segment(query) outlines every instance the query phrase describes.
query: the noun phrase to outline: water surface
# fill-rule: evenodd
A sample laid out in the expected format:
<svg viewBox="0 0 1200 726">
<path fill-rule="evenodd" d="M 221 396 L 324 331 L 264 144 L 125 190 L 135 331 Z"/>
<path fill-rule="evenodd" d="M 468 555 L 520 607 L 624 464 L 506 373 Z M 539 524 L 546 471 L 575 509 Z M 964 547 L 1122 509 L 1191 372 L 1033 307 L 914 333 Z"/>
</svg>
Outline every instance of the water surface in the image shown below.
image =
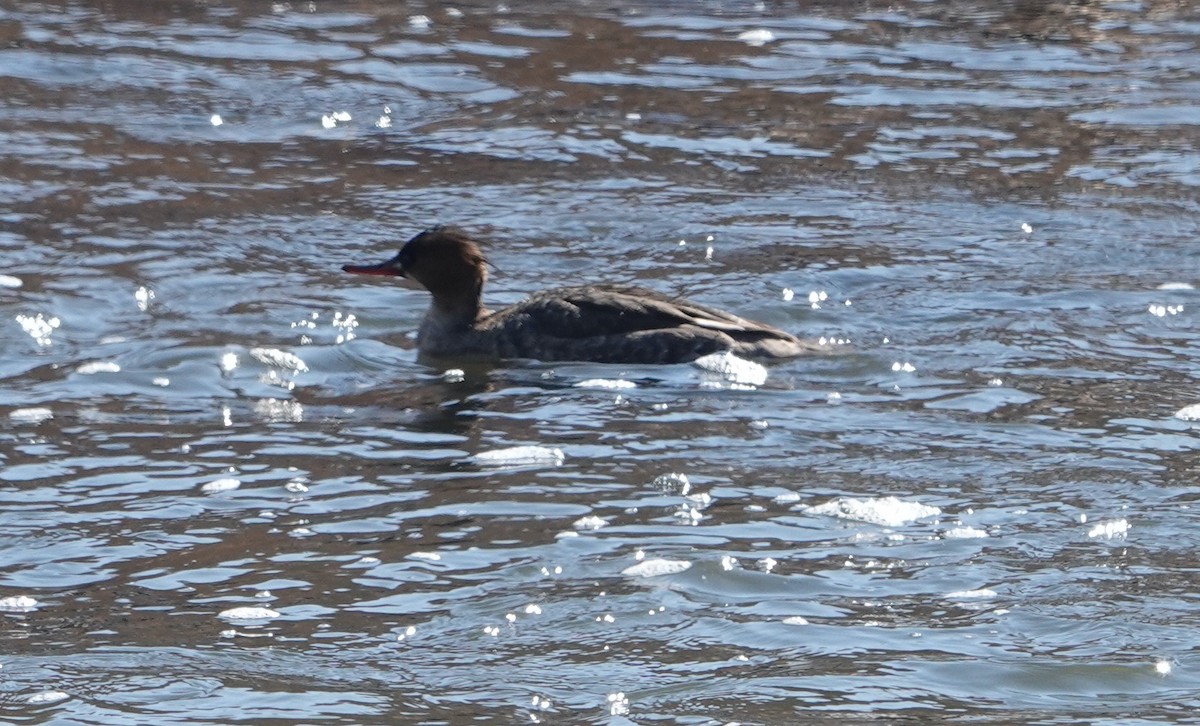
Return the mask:
<svg viewBox="0 0 1200 726">
<path fill-rule="evenodd" d="M 832 3 L 266 3 L 0 2 L 0 599 L 0 719 L 17 723 L 545 723 L 1184 722 L 1197 708 L 1195 424 L 1174 415 L 1200 398 L 1195 381 L 1200 14 L 1186 3 L 946 2 Z M 750 386 L 687 366 L 508 363 L 450 374 L 417 358 L 412 337 L 427 299 L 419 289 L 340 273 L 341 263 L 382 259 L 422 227 L 453 221 L 481 235 L 494 266 L 488 299 L 503 305 L 549 284 L 612 281 L 687 295 L 805 335 L 850 341 L 837 355 L 772 365 L 765 383 Z M 478 456 L 528 446 L 513 467 Z"/>
</svg>

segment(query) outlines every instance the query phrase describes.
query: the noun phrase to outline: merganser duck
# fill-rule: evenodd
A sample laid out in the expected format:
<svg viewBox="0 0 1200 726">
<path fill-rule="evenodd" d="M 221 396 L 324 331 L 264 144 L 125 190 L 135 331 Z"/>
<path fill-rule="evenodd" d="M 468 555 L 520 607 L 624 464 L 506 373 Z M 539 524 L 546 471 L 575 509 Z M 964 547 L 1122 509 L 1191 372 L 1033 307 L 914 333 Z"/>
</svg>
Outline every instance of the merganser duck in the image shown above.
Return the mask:
<svg viewBox="0 0 1200 726">
<path fill-rule="evenodd" d="M 483 307 L 480 296 L 487 277 L 486 261 L 478 245 L 460 228 L 437 225 L 416 235 L 391 259 L 374 265 L 344 265 L 343 271 L 360 274 L 398 276 L 414 280 L 432 294 L 432 303 L 418 331 L 418 348 L 423 357 L 491 360 L 521 358 L 548 361 L 589 361 L 607 363 L 685 363 L 708 354 L 724 351 L 751 358 L 787 358 L 821 350 L 822 346 L 761 323 L 642 288 L 598 286 L 560 288 L 536 293 L 524 301 L 494 312 Z"/>
</svg>

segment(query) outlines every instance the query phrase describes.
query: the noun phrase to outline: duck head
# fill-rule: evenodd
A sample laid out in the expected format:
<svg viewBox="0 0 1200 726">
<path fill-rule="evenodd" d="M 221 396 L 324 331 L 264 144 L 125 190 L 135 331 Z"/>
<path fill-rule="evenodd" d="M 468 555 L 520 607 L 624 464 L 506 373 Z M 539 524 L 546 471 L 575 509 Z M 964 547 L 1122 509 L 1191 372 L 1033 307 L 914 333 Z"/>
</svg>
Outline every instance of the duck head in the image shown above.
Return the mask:
<svg viewBox="0 0 1200 726">
<path fill-rule="evenodd" d="M 448 226 L 436 226 L 425 230 L 408 241 L 395 257 L 377 264 L 361 265 L 344 265 L 342 269 L 349 273 L 405 277 L 415 281 L 432 293 L 435 307 L 460 309 L 464 307 L 479 308 L 480 295 L 487 276 L 486 261 L 478 246 L 463 230 Z"/>
</svg>

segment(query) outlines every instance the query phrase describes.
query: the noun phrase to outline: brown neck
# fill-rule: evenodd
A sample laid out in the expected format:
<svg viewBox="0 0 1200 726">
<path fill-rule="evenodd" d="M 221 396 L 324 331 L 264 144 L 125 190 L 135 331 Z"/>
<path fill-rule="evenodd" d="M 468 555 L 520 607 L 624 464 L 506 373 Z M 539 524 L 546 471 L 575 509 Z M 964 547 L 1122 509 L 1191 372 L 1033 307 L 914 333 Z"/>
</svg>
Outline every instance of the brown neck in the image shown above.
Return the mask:
<svg viewBox="0 0 1200 726">
<path fill-rule="evenodd" d="M 444 324 L 467 327 L 474 323 L 480 316 L 483 310 L 478 287 L 473 294 L 461 290 L 453 294 L 434 294 L 432 302 L 431 310 Z"/>
</svg>

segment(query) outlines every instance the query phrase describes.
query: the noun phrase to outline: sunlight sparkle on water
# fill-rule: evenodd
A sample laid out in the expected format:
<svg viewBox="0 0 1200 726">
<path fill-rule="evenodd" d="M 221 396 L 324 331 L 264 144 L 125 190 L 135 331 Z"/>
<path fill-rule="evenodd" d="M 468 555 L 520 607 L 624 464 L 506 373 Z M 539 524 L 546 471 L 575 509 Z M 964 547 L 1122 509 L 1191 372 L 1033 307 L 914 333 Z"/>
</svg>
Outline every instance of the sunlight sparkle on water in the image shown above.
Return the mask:
<svg viewBox="0 0 1200 726">
<path fill-rule="evenodd" d="M 1156 317 L 1165 317 L 1168 315 L 1176 315 L 1184 310 L 1183 304 L 1175 305 L 1150 304 L 1147 311 Z"/>
<path fill-rule="evenodd" d="M 629 712 L 629 701 L 623 692 L 609 693 L 607 699 L 608 709 L 608 713 L 614 716 L 627 715 Z"/>
<path fill-rule="evenodd" d="M 348 112 L 342 111 L 337 111 L 327 115 L 322 115 L 321 121 L 324 128 L 329 129 L 335 128 L 340 123 L 349 122 L 352 118 Z"/>
<path fill-rule="evenodd" d="M 355 329 L 359 324 L 354 314 L 348 314 L 344 316 L 340 311 L 335 311 L 331 325 L 334 329 L 340 331 L 335 340 L 336 344 L 340 344 L 353 340 L 356 336 Z"/>
<path fill-rule="evenodd" d="M 134 296 L 138 309 L 143 312 L 147 310 L 151 302 L 155 297 L 155 293 L 147 287 L 142 286 L 135 291 Z"/>
<path fill-rule="evenodd" d="M 223 125 L 223 118 L 218 114 L 212 114 L 210 117 L 210 124 L 215 127 Z"/>
<path fill-rule="evenodd" d="M 32 317 L 21 314 L 16 315 L 15 319 L 24 331 L 31 336 L 38 345 L 45 347 L 51 344 L 50 335 L 60 327 L 61 322 L 58 317 L 45 318 L 41 312 Z"/>
<path fill-rule="evenodd" d="M 13 276 L 4 274 L 0 274 L 0 287 L 13 289 L 23 287 L 23 282 L 20 278 Z"/>
<path fill-rule="evenodd" d="M 1130 529 L 1130 525 L 1126 519 L 1120 519 L 1116 520 L 1111 520 L 1101 521 L 1092 526 L 1086 535 L 1090 538 L 1102 538 L 1107 539 L 1120 538 L 1124 538 Z"/>
</svg>

